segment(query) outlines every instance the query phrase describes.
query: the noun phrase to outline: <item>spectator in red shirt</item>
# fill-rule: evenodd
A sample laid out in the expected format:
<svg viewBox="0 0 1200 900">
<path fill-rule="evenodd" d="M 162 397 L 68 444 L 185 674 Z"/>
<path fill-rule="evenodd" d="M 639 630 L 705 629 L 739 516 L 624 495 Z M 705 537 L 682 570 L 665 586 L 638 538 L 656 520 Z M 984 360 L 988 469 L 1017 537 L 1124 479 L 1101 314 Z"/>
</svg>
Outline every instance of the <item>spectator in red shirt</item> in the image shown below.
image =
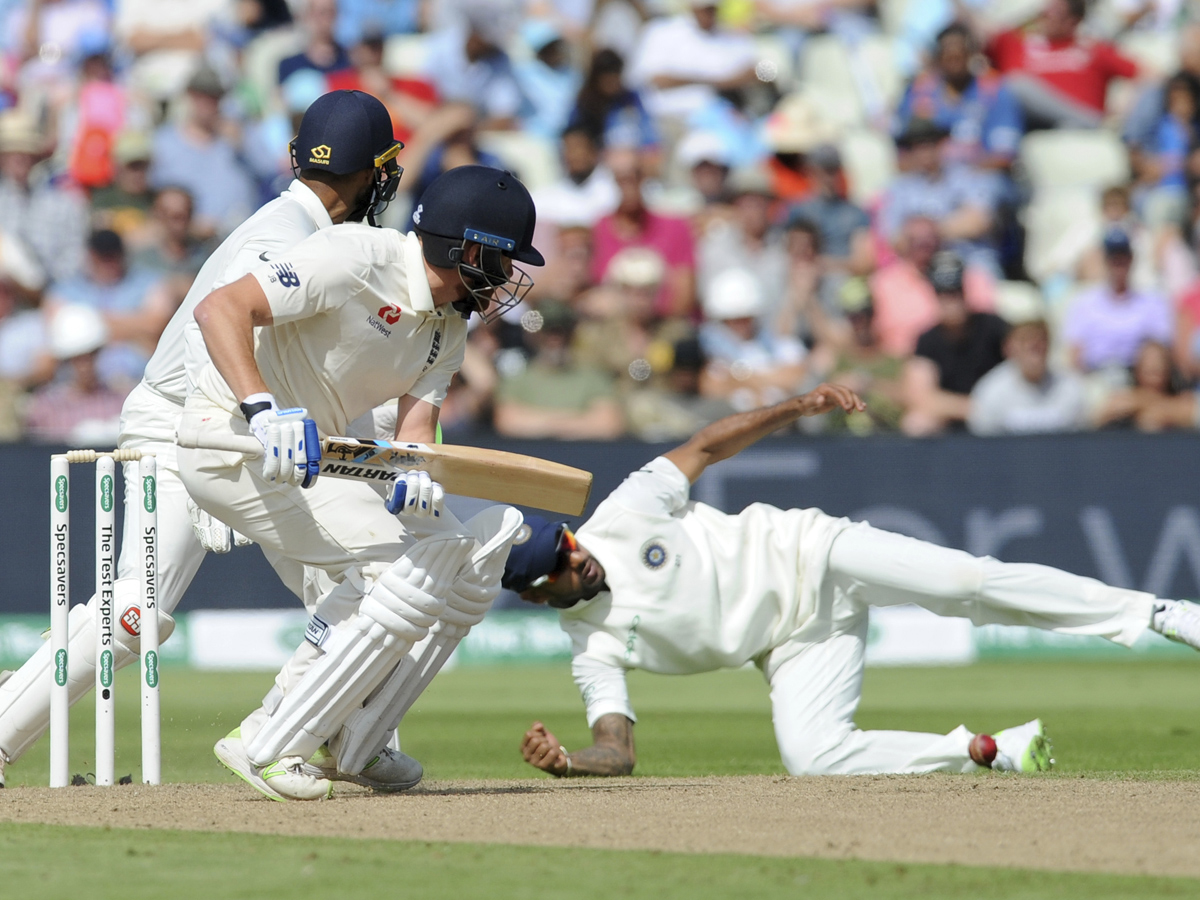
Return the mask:
<svg viewBox="0 0 1200 900">
<path fill-rule="evenodd" d="M 667 272 L 656 300 L 655 313 L 660 316 L 691 316 L 695 307 L 695 248 L 693 236 L 687 219 L 656 214 L 646 207 L 642 189 L 644 174 L 638 152 L 630 150 L 613 150 L 609 155 L 610 166 L 619 191 L 619 203 L 615 212 L 600 219 L 594 228 L 593 276 L 596 283 L 603 282 L 610 262 L 622 249 L 633 246 L 650 248 L 661 256 Z"/>
<path fill-rule="evenodd" d="M 1030 124 L 1052 127 L 1097 127 L 1103 118 L 1108 84 L 1114 78 L 1133 78 L 1139 73 L 1136 63 L 1120 54 L 1113 45 L 1078 35 L 1078 28 L 1086 13 L 1085 0 L 1048 0 L 1035 26 L 1027 30 L 1011 30 L 992 37 L 986 52 L 997 69 L 1006 76 L 1007 85 L 1021 103 Z"/>
</svg>

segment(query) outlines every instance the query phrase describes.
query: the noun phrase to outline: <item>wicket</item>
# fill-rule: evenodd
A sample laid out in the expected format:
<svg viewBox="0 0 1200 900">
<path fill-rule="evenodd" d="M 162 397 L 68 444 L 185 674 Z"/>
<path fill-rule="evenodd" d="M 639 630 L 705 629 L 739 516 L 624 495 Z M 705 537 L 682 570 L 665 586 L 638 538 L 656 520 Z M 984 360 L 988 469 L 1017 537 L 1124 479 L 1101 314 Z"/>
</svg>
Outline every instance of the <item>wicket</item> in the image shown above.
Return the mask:
<svg viewBox="0 0 1200 900">
<path fill-rule="evenodd" d="M 50 787 L 69 785 L 69 712 L 70 508 L 70 464 L 96 462 L 96 508 L 95 523 L 96 649 L 95 784 L 114 784 L 115 752 L 114 629 L 117 625 L 114 594 L 117 565 L 117 544 L 115 520 L 115 462 L 138 462 L 138 492 L 126 485 L 129 496 L 139 496 L 137 533 L 141 552 L 139 613 L 141 684 L 142 774 L 144 783 L 161 784 L 161 754 L 159 688 L 159 632 L 157 584 L 157 481 L 155 456 L 136 450 L 75 450 L 51 456 L 51 618 L 50 637 L 54 662 L 54 682 L 51 688 L 50 753 Z"/>
</svg>

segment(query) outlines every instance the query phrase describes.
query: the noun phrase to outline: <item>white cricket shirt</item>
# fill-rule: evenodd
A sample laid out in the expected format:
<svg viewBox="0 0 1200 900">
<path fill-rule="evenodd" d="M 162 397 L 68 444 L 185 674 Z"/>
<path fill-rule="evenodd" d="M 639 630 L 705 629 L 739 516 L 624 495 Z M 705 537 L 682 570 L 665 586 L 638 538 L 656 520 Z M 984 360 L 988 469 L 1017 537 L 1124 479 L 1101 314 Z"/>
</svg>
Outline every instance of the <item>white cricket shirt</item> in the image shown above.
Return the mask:
<svg viewBox="0 0 1200 900">
<path fill-rule="evenodd" d="M 688 674 L 744 665 L 786 642 L 812 615 L 834 537 L 852 523 L 812 509 L 786 510 L 755 503 L 736 516 L 689 500 L 690 485 L 686 476 L 669 460 L 661 456 L 627 478 L 597 509 L 577 533 L 578 540 L 604 567 L 609 590 L 560 613 L 560 623 L 572 640 L 575 678 L 585 697 L 589 726 L 606 713 L 616 712 L 634 718 L 624 688 L 624 669 L 641 669 L 664 674 Z"/>
<path fill-rule="evenodd" d="M 260 372 L 280 406 L 305 407 L 324 434 L 344 434 L 352 421 L 380 404 L 408 394 L 439 407 L 463 358 L 468 323 L 450 307 L 434 309 L 417 235 L 348 222 L 318 232 L 251 272 L 265 292 L 273 317 L 273 325 L 255 329 L 255 358 Z M 215 404 L 240 417 L 237 400 L 211 362 L 199 375 L 198 389 Z"/>
</svg>

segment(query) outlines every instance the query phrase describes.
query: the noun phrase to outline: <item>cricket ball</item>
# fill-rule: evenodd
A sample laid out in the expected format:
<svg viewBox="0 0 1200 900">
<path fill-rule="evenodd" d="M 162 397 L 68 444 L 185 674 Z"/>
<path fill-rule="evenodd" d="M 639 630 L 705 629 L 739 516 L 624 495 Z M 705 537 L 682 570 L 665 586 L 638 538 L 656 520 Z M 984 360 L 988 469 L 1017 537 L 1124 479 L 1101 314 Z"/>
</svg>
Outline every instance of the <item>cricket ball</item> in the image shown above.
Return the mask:
<svg viewBox="0 0 1200 900">
<path fill-rule="evenodd" d="M 969 745 L 969 753 L 973 761 L 982 766 L 990 768 L 997 755 L 997 746 L 993 737 L 986 734 L 977 734 L 972 739 Z"/>
</svg>

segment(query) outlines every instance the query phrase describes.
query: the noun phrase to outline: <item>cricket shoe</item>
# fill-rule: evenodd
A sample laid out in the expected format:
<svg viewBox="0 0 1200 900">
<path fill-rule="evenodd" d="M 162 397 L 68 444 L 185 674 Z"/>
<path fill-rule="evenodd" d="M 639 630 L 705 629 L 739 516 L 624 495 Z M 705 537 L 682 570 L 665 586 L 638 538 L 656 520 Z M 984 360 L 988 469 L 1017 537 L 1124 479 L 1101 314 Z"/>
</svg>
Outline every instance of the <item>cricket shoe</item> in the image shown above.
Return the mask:
<svg viewBox="0 0 1200 900">
<path fill-rule="evenodd" d="M 266 766 L 257 766 L 249 758 L 242 741 L 239 727 L 217 742 L 214 748 L 215 755 L 224 766 L 265 796 L 275 801 L 300 800 L 321 800 L 329 798 L 333 792 L 333 785 L 331 781 L 305 770 L 304 761 L 299 757 L 283 758 Z"/>
<path fill-rule="evenodd" d="M 1056 761 L 1051 757 L 1052 747 L 1040 719 L 1036 719 L 1023 725 L 1003 730 L 995 734 L 996 754 L 991 766 L 992 770 L 1020 772 L 1024 773 L 1050 770 Z"/>
<path fill-rule="evenodd" d="M 1160 600 L 1155 603 L 1151 621 L 1151 628 L 1168 639 L 1200 649 L 1200 605 L 1188 601 L 1174 600 Z"/>
<path fill-rule="evenodd" d="M 303 769 L 308 773 L 331 780 L 351 782 L 379 792 L 401 792 L 416 786 L 423 779 L 423 767 L 417 760 L 397 750 L 387 747 L 365 765 L 361 772 L 355 775 L 338 772 L 337 761 L 327 747 L 323 745 L 310 759 Z"/>
</svg>

